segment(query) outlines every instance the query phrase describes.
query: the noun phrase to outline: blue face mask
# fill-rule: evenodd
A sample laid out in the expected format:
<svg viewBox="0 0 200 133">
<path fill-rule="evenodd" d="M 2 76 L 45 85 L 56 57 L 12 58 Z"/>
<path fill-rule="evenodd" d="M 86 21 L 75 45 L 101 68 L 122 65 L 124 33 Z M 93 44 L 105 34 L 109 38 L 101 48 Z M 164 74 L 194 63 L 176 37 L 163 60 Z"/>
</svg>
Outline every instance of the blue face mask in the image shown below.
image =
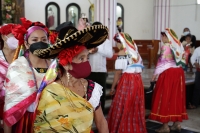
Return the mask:
<svg viewBox="0 0 200 133">
<path fill-rule="evenodd" d="M 191 32 L 188 31 L 186 31 L 183 33 L 185 37 L 187 35 Z"/>
</svg>

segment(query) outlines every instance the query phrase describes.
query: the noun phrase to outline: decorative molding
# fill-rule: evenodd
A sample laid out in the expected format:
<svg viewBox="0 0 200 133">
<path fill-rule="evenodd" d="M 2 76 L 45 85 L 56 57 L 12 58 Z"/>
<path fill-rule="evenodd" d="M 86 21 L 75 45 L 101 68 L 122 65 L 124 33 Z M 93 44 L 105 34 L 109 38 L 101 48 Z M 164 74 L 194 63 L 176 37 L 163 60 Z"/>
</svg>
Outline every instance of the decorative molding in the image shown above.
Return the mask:
<svg viewBox="0 0 200 133">
<path fill-rule="evenodd" d="M 155 13 L 154 31 L 155 29 L 154 39 L 160 39 L 160 32 L 165 30 L 166 28 L 170 28 L 170 0 L 155 0 L 154 11 L 155 11 L 154 15 Z"/>
<path fill-rule="evenodd" d="M 95 13 L 95 21 L 99 21 L 100 22 L 104 25 L 108 27 L 109 31 L 109 39 L 112 43 L 113 46 L 115 46 L 115 43 L 113 39 L 112 39 L 116 33 L 117 29 L 116 31 L 116 8 L 117 4 L 116 0 L 96 0 L 94 1 Z"/>
</svg>

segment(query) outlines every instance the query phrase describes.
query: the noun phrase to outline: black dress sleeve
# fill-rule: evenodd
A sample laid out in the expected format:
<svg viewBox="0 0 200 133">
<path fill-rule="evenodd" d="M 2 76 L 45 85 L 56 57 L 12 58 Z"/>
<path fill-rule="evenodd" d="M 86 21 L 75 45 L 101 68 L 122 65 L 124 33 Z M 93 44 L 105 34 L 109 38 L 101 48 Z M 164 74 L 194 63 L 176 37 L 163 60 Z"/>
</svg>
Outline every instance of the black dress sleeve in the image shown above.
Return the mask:
<svg viewBox="0 0 200 133">
<path fill-rule="evenodd" d="M 182 36 L 180 39 L 181 44 L 185 39 L 185 36 Z"/>
<path fill-rule="evenodd" d="M 94 90 L 95 84 L 92 80 L 87 80 L 88 82 L 87 95 L 87 99 L 89 102 L 90 97 L 91 98 L 93 90 Z M 94 109 L 96 110 L 100 107 L 101 103 L 99 101 L 99 105 Z"/>
<path fill-rule="evenodd" d="M 191 39 L 192 43 L 191 46 L 196 48 L 196 39 L 195 35 L 192 35 L 192 41 Z"/>
</svg>

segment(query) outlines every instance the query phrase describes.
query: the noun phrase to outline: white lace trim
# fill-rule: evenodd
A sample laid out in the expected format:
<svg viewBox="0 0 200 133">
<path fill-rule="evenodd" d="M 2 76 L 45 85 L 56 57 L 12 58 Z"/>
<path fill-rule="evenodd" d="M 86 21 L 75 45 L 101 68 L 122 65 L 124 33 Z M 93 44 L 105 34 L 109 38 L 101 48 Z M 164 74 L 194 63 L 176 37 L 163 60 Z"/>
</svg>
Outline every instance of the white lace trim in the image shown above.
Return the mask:
<svg viewBox="0 0 200 133">
<path fill-rule="evenodd" d="M 98 106 L 100 102 L 100 98 L 103 93 L 102 88 L 103 90 L 103 87 L 97 83 L 95 81 L 94 84 L 95 82 L 94 87 L 91 97 L 88 102 L 92 105 L 94 109 Z"/>
<path fill-rule="evenodd" d="M 128 67 L 125 71 L 124 69 L 122 73 L 141 73 L 143 69 L 140 67 Z"/>
<path fill-rule="evenodd" d="M 122 69 L 123 70 L 127 68 L 128 63 L 126 58 L 124 59 L 117 59 L 115 62 L 115 69 Z"/>
</svg>

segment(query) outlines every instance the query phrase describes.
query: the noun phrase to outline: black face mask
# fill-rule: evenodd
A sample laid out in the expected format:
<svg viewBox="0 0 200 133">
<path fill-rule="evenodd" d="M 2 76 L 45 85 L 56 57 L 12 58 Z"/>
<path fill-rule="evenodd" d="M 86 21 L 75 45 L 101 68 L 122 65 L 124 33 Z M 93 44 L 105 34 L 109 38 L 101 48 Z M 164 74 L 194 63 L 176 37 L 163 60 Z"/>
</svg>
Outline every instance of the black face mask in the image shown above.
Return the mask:
<svg viewBox="0 0 200 133">
<path fill-rule="evenodd" d="M 38 42 L 31 44 L 29 48 L 29 51 L 32 53 L 34 53 L 35 50 L 41 49 L 45 49 L 49 47 L 49 44 L 42 42 Z"/>
</svg>

